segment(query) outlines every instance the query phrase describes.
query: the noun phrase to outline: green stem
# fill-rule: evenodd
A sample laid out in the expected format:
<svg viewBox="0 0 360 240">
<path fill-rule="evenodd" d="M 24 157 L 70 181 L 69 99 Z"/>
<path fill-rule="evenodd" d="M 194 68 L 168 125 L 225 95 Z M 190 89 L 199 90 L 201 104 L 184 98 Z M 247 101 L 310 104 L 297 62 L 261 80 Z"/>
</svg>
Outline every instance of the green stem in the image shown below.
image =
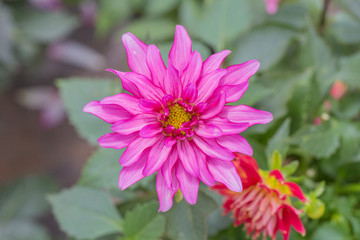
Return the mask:
<svg viewBox="0 0 360 240">
<path fill-rule="evenodd" d="M 325 27 L 326 25 L 326 15 L 330 4 L 330 0 L 324 0 L 323 10 L 322 11 L 319 22 L 319 34 L 322 35 Z"/>
</svg>

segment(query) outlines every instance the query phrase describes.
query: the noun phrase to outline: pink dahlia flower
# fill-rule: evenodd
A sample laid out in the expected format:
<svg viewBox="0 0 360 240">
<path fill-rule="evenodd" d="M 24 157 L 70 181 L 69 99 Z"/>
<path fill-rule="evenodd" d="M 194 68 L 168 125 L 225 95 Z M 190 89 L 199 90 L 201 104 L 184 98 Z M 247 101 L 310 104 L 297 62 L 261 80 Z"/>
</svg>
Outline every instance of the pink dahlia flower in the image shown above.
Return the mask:
<svg viewBox="0 0 360 240">
<path fill-rule="evenodd" d="M 280 1 L 281 0 L 265 0 L 266 9 L 267 13 L 272 15 L 276 13 L 278 9 L 278 5 Z"/>
<path fill-rule="evenodd" d="M 248 79 L 259 69 L 259 61 L 253 60 L 237 65 L 233 65 L 225 69 L 220 68 L 222 61 L 231 52 L 227 50 L 211 55 L 204 63 L 198 51 L 192 51 L 192 44 L 185 28 L 177 25 L 173 45 L 170 51 L 167 68 L 162 60 L 159 50 L 155 45 L 146 45 L 130 33 L 124 34 L 122 38 L 128 57 L 128 64 L 132 72 L 123 72 L 107 69 L 119 76 L 122 81 L 123 88 L 129 92 L 107 97 L 100 101 L 93 101 L 84 106 L 84 111 L 94 114 L 112 125 L 112 133 L 106 134 L 97 140 L 102 147 L 119 149 L 127 147 L 119 161 L 123 168 L 119 177 L 119 187 L 123 190 L 143 178 L 157 172 L 156 184 L 160 205 L 159 211 L 166 211 L 172 206 L 174 194 L 180 189 L 186 201 L 192 204 L 196 203 L 199 185 L 199 180 L 212 187 L 217 180 L 236 192 L 242 191 L 241 181 L 232 162 L 234 156 L 233 151 L 252 155 L 251 145 L 239 134 L 252 125 L 269 123 L 272 119 L 272 114 L 243 105 L 229 107 L 225 104 L 239 100 L 248 87 Z"/>
<path fill-rule="evenodd" d="M 248 235 L 252 234 L 252 239 L 256 239 L 262 234 L 264 240 L 269 236 L 272 240 L 276 239 L 277 232 L 280 231 L 284 240 L 289 240 L 290 226 L 292 225 L 298 233 L 305 235 L 305 229 L 299 216 L 302 211 L 293 207 L 288 197 L 294 197 L 299 199 L 303 202 L 307 201 L 300 187 L 296 184 L 292 182 L 286 182 L 279 170 L 274 170 L 267 172 L 260 170 L 254 158 L 236 153 L 236 157 L 234 163 L 242 180 L 244 190 L 240 193 L 233 191 L 222 184 L 218 184 L 212 188 L 225 197 L 223 206 L 225 214 L 232 212 L 235 219 L 234 225 L 239 226 L 243 223 Z"/>
</svg>

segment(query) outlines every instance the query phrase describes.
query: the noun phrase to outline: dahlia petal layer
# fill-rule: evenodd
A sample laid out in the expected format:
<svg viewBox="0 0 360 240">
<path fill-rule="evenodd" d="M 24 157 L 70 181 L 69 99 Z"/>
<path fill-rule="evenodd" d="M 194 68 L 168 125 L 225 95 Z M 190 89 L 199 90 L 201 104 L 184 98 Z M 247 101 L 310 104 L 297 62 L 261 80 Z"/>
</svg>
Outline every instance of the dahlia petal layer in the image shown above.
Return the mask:
<svg viewBox="0 0 360 240">
<path fill-rule="evenodd" d="M 192 42 L 185 28 L 177 25 L 173 44 L 166 67 L 157 46 L 147 45 L 130 33 L 124 34 L 122 39 L 128 58 L 128 65 L 132 72 L 123 72 L 112 69 L 107 69 L 121 79 L 123 87 L 128 93 L 121 93 L 107 97 L 100 101 L 92 101 L 84 107 L 84 111 L 95 115 L 112 125 L 112 132 L 100 137 L 98 141 L 102 147 L 120 149 L 126 147 L 125 151 L 118 161 L 124 167 L 119 176 L 119 188 L 124 189 L 145 177 L 157 172 L 156 182 L 160 205 L 159 211 L 166 211 L 172 207 L 174 194 L 180 189 L 186 201 L 192 204 L 196 203 L 198 190 L 200 181 L 209 186 L 214 186 L 216 181 L 224 184 L 235 192 L 240 192 L 242 188 L 241 180 L 232 161 L 235 156 L 233 151 L 251 155 L 252 151 L 251 146 L 238 134 L 255 124 L 264 124 L 272 121 L 272 114 L 243 105 L 239 106 L 227 106 L 226 103 L 236 101 L 243 95 L 249 84 L 249 78 L 259 69 L 259 62 L 254 60 L 222 69 L 221 64 L 230 51 L 226 50 L 214 54 L 204 61 L 198 51 L 192 51 Z"/>
</svg>

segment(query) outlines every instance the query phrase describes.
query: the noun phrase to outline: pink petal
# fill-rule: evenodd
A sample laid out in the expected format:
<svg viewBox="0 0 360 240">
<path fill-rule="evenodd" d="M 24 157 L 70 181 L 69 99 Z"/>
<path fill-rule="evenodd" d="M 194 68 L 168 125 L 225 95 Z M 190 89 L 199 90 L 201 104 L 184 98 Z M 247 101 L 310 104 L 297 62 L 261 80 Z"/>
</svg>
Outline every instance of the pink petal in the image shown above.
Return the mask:
<svg viewBox="0 0 360 240">
<path fill-rule="evenodd" d="M 206 75 L 199 80 L 198 85 L 198 99 L 197 97 L 196 103 L 202 102 L 206 102 L 211 95 L 212 95 L 214 91 L 218 86 L 221 78 L 226 74 L 226 70 L 222 69 L 220 69 Z"/>
<path fill-rule="evenodd" d="M 303 202 L 305 202 L 307 200 L 301 189 L 296 183 L 290 182 L 286 182 L 285 184 L 289 187 L 293 195 L 298 198 Z"/>
<path fill-rule="evenodd" d="M 250 127 L 251 126 L 255 124 L 265 124 L 270 122 L 273 120 L 273 116 L 271 113 L 264 111 L 255 109 L 245 105 L 239 105 L 237 106 L 225 106 L 221 112 L 220 111 L 219 117 L 225 118 L 232 122 L 239 123 L 248 123 Z"/>
<path fill-rule="evenodd" d="M 289 225 L 292 225 L 296 231 L 304 235 L 306 231 L 298 215 L 296 213 L 297 211 L 298 210 L 293 207 L 289 205 L 285 205 L 285 203 L 281 208 L 283 209 L 282 224 L 284 224 L 284 227 L 285 225 L 288 231 L 290 227 Z"/>
<path fill-rule="evenodd" d="M 119 177 L 118 185 L 121 190 L 124 190 L 136 182 L 140 180 L 146 176 L 142 174 L 142 171 L 145 165 L 147 156 L 148 156 L 148 151 L 145 151 L 139 159 L 138 161 L 131 165 L 127 167 L 124 167 L 121 171 Z"/>
<path fill-rule="evenodd" d="M 228 85 L 238 85 L 248 81 L 251 76 L 256 73 L 260 66 L 260 63 L 256 60 L 251 60 L 244 63 L 236 65 L 232 65 L 227 68 L 227 73 L 221 80 L 219 85 L 221 86 Z"/>
<path fill-rule="evenodd" d="M 221 118 L 217 117 L 213 117 L 215 118 L 207 119 L 205 122 L 208 124 L 212 124 L 218 127 L 222 130 L 222 135 L 232 135 L 235 133 L 240 133 L 244 131 L 248 128 L 248 124 L 246 123 L 234 123 L 230 122 L 226 119 Z"/>
<path fill-rule="evenodd" d="M 128 135 L 141 130 L 144 127 L 149 124 L 154 124 L 158 123 L 158 119 L 155 115 L 147 114 L 138 114 L 140 115 L 136 115 L 130 119 L 116 122 L 116 123 L 112 125 L 111 130 L 114 132 L 119 133 L 124 135 Z"/>
<path fill-rule="evenodd" d="M 149 99 L 143 99 L 138 102 L 138 104 L 142 111 L 149 113 L 154 113 L 159 112 L 162 108 L 161 104 L 157 101 L 156 101 Z"/>
<path fill-rule="evenodd" d="M 126 120 L 132 117 L 132 114 L 131 114 L 123 108 L 116 105 L 101 104 L 99 101 L 92 101 L 90 102 L 84 106 L 83 111 L 84 112 L 90 113 L 98 117 L 107 122 L 112 124 L 116 122 Z"/>
<path fill-rule="evenodd" d="M 155 136 L 152 138 L 144 138 L 138 137 L 130 144 L 122 155 L 119 160 L 120 165 L 121 165 L 126 167 L 131 165 L 138 160 L 142 153 L 148 148 L 152 146 L 160 140 L 163 136 L 163 134 L 158 134 L 160 135 Z"/>
<path fill-rule="evenodd" d="M 176 26 L 174 41 L 171 49 L 169 53 L 169 58 L 173 64 L 176 69 L 181 72 L 187 66 L 192 50 L 192 43 L 190 38 L 186 30 L 183 26 L 179 25 Z"/>
<path fill-rule="evenodd" d="M 186 138 L 185 140 L 177 141 L 177 149 L 178 155 L 186 171 L 193 176 L 196 177 L 199 175 L 199 168 L 197 160 L 197 157 L 192 146 Z"/>
<path fill-rule="evenodd" d="M 226 93 L 226 101 L 227 103 L 231 102 L 235 102 L 239 100 L 241 98 L 248 88 L 249 84 L 248 81 L 245 82 L 238 85 L 227 85 L 219 87 L 214 94 L 215 95 L 219 94 L 222 91 Z"/>
<path fill-rule="evenodd" d="M 167 160 L 163 165 L 161 169 L 162 174 L 166 183 L 168 187 L 174 189 L 179 187 L 177 186 L 172 184 L 173 174 L 174 176 L 175 172 L 174 166 L 178 159 L 178 154 L 176 148 L 174 147 L 170 153 Z"/>
<path fill-rule="evenodd" d="M 223 136 L 216 139 L 217 142 L 222 146 L 228 149 L 232 152 L 238 152 L 247 155 L 252 156 L 253 152 L 253 151 L 250 145 L 245 138 L 237 134 L 233 135 Z"/>
<path fill-rule="evenodd" d="M 153 146 L 152 147 L 149 153 L 145 168 L 144 167 L 143 174 L 146 175 L 150 175 L 156 172 L 163 164 L 167 159 L 170 152 L 172 148 L 172 146 L 168 146 L 164 144 L 165 137 L 164 139 L 164 137 Z"/>
<path fill-rule="evenodd" d="M 115 74 L 121 79 L 123 88 L 127 91 L 132 94 L 137 98 L 141 98 L 142 97 L 138 87 L 137 86 L 137 85 L 130 81 L 129 81 L 128 77 L 125 77 L 126 73 L 124 72 L 119 71 L 112 69 L 107 69 L 105 70 L 111 72 Z"/>
<path fill-rule="evenodd" d="M 200 137 L 195 135 L 192 139 L 193 139 L 195 144 L 199 147 L 202 152 L 211 157 L 222 160 L 229 161 L 233 160 L 235 157 L 232 152 L 225 148 L 221 146 L 213 139 L 204 139 Z"/>
<path fill-rule="evenodd" d="M 150 78 L 151 76 L 146 60 L 147 58 L 147 52 L 148 46 L 141 41 L 131 33 L 125 33 L 127 34 L 123 34 L 122 39 L 124 46 L 125 47 L 128 59 L 128 65 L 131 70 L 138 73 Z"/>
<path fill-rule="evenodd" d="M 123 84 L 126 82 L 130 83 L 136 86 L 140 95 L 142 98 L 151 99 L 158 101 L 162 101 L 161 100 L 164 95 L 163 91 L 158 87 L 154 85 L 151 81 L 144 76 L 133 72 L 129 72 L 121 76 Z"/>
<path fill-rule="evenodd" d="M 104 104 L 114 104 L 122 107 L 132 114 L 134 115 L 138 114 L 142 112 L 138 105 L 139 99 L 133 96 L 126 93 L 120 93 L 113 96 L 106 97 L 99 103 Z"/>
<path fill-rule="evenodd" d="M 190 83 L 196 83 L 200 76 L 200 75 L 202 68 L 202 59 L 200 53 L 195 50 L 192 54 L 189 60 L 188 66 L 187 67 L 184 71 L 183 75 L 181 77 L 181 81 L 183 85 L 183 86 L 187 86 Z"/>
<path fill-rule="evenodd" d="M 201 76 L 207 75 L 206 74 L 214 71 L 220 69 L 223 60 L 232 52 L 228 50 L 223 50 L 223 51 L 213 54 L 206 59 L 203 64 L 202 72 Z"/>
<path fill-rule="evenodd" d="M 231 162 L 227 162 L 215 159 L 208 159 L 208 166 L 209 170 L 212 174 L 217 182 L 223 183 L 225 185 L 232 191 L 237 192 L 241 192 L 242 190 L 242 185 L 241 180 L 237 171 L 233 163 Z"/>
<path fill-rule="evenodd" d="M 183 92 L 182 97 L 185 102 L 191 103 L 195 101 L 197 97 L 198 94 L 197 89 L 195 83 L 189 83 L 185 88 Z"/>
<path fill-rule="evenodd" d="M 159 213 L 160 211 L 165 212 L 167 211 L 172 207 L 173 203 L 173 198 L 178 189 L 172 189 L 168 187 L 160 170 L 157 174 L 156 185 L 157 192 L 159 200 Z"/>
<path fill-rule="evenodd" d="M 149 138 L 153 137 L 158 134 L 162 132 L 163 130 L 163 129 L 160 122 L 153 124 L 151 124 L 147 125 L 140 130 L 139 135 L 140 136 L 144 138 Z"/>
<path fill-rule="evenodd" d="M 116 133 L 108 133 L 104 135 L 97 140 L 100 146 L 104 148 L 108 148 L 121 149 L 128 146 L 138 135 L 137 133 L 132 134 L 128 135 L 123 135 Z"/>
<path fill-rule="evenodd" d="M 211 173 L 209 171 L 207 166 L 206 155 L 197 147 L 193 145 L 193 147 L 195 154 L 197 157 L 197 159 L 199 167 L 199 177 L 201 181 L 205 184 L 209 186 L 214 186 L 215 184 L 215 180 Z"/>
<path fill-rule="evenodd" d="M 163 86 L 164 84 L 164 89 L 167 94 L 171 94 L 174 98 L 179 98 L 181 95 L 182 87 L 180 79 L 178 70 L 175 69 L 170 59 L 168 61 L 168 66 L 164 79 Z"/>
<path fill-rule="evenodd" d="M 191 204 L 195 204 L 197 200 L 198 191 L 199 187 L 199 180 L 198 178 L 191 175 L 185 171 L 181 163 L 180 162 L 177 166 L 176 173 L 177 178 L 180 184 L 180 189 L 186 201 Z"/>
<path fill-rule="evenodd" d="M 201 137 L 206 138 L 216 138 L 221 136 L 222 134 L 222 133 L 221 129 L 216 126 L 212 124 L 207 124 L 202 121 L 199 121 L 198 127 L 194 128 L 194 132 Z"/>
<path fill-rule="evenodd" d="M 161 56 L 159 49 L 154 45 L 150 45 L 148 48 L 147 53 L 147 64 L 150 70 L 151 74 L 151 78 L 154 84 L 159 87 L 163 88 L 163 79 L 166 72 L 166 68 Z"/>
<path fill-rule="evenodd" d="M 225 105 L 226 101 L 226 96 L 225 92 L 221 92 L 219 96 L 216 101 L 212 103 L 207 105 L 204 110 L 200 115 L 200 119 L 208 119 L 213 117 L 219 114 L 223 109 Z"/>
<path fill-rule="evenodd" d="M 283 175 L 282 174 L 278 169 L 273 169 L 275 170 L 270 171 L 269 175 L 272 176 L 274 176 L 280 183 L 284 183 L 285 180 Z"/>
</svg>

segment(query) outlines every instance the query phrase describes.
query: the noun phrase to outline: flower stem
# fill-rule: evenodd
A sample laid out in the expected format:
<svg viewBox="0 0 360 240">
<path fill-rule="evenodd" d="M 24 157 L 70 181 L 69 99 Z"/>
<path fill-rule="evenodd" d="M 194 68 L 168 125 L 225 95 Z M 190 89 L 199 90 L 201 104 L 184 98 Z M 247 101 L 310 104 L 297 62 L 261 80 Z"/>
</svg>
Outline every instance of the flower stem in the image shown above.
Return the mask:
<svg viewBox="0 0 360 240">
<path fill-rule="evenodd" d="M 319 34 L 322 35 L 326 24 L 326 15 L 330 4 L 330 0 L 324 0 L 323 10 L 322 11 L 319 22 Z"/>
</svg>

